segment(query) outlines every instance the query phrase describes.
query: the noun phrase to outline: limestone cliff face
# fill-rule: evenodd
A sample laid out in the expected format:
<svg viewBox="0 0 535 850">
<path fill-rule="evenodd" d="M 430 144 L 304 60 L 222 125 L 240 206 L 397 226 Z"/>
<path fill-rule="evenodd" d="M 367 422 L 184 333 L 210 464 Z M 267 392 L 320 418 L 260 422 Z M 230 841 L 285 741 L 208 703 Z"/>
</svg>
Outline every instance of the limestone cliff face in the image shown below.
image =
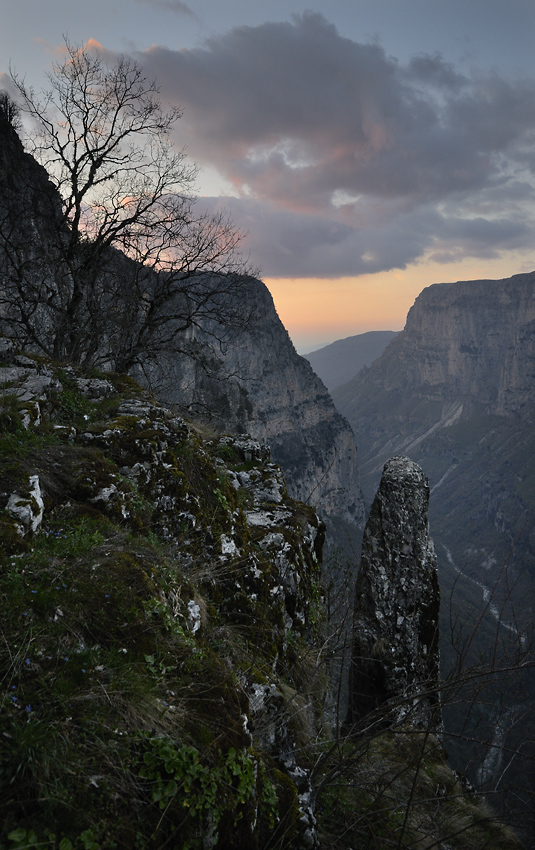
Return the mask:
<svg viewBox="0 0 535 850">
<path fill-rule="evenodd" d="M 7 212 L 25 216 L 30 222 L 32 211 L 43 210 L 54 207 L 56 211 L 60 211 L 60 204 L 44 168 L 38 164 L 32 156 L 26 153 L 15 129 L 6 121 L 0 118 L 0 185 L 2 190 L 0 194 L 0 209 L 2 213 Z M 34 230 L 34 240 L 37 235 Z"/>
<path fill-rule="evenodd" d="M 360 568 L 356 585 L 348 724 L 354 725 L 363 717 L 380 724 L 404 721 L 411 723 L 436 726 L 440 718 L 437 690 L 439 673 L 438 622 L 440 600 L 434 546 L 429 534 L 428 512 L 429 488 L 426 476 L 416 464 L 404 457 L 394 457 L 385 466 L 378 491 L 365 527 Z"/>
<path fill-rule="evenodd" d="M 535 400 L 535 272 L 516 275 L 509 279 L 470 281 L 433 285 L 423 290 L 408 314 L 405 329 L 391 344 L 364 380 L 378 382 L 385 391 L 416 391 L 421 398 L 458 404 L 484 404 L 489 412 L 530 416 Z M 361 379 L 357 378 L 334 393 L 340 407 L 345 410 Z"/>
<path fill-rule="evenodd" d="M 294 497 L 315 505 L 324 517 L 340 520 L 354 529 L 362 525 L 363 509 L 358 478 L 356 445 L 350 426 L 336 409 L 325 387 L 306 360 L 297 354 L 285 329 L 277 315 L 270 293 L 261 281 L 252 279 L 243 307 L 245 313 L 250 310 L 253 314 L 246 331 L 235 334 L 210 355 L 208 364 L 178 358 L 163 364 L 159 373 L 152 372 L 151 378 L 164 398 L 204 418 L 219 432 L 247 433 L 270 446 L 273 459 L 283 467 L 289 492 Z M 218 332 L 218 328 L 207 328 L 204 334 L 198 330 L 192 343 L 206 350 Z"/>
<path fill-rule="evenodd" d="M 29 328 L 33 325 L 42 328 L 47 327 L 50 318 L 45 305 L 47 286 L 51 284 L 55 274 L 59 276 L 60 264 L 57 246 L 58 235 L 62 232 L 62 215 L 60 199 L 45 171 L 32 156 L 26 153 L 14 128 L 7 121 L 0 119 L 0 331 L 17 337 L 23 345 L 31 345 L 33 341 Z M 17 293 L 24 293 L 25 309 L 18 305 Z"/>
<path fill-rule="evenodd" d="M 420 354 L 412 378 L 415 384 L 433 387 L 441 385 L 452 400 L 469 398 L 488 405 L 491 411 L 499 414 L 524 413 L 529 415 L 535 399 L 535 273 L 517 275 L 508 280 L 463 282 L 429 287 L 418 298 L 407 319 L 407 334 L 417 341 Z"/>
</svg>

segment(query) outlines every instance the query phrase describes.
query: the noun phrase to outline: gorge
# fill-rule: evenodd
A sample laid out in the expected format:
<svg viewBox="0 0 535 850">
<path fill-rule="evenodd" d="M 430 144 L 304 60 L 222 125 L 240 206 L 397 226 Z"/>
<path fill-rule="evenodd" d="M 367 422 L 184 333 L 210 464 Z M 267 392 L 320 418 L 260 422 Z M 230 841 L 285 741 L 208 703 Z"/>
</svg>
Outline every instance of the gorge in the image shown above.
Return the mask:
<svg viewBox="0 0 535 850">
<path fill-rule="evenodd" d="M 187 357 L 162 360 L 143 375 L 144 387 L 128 375 L 50 358 L 29 338 L 19 338 L 10 315 L 3 310 L 0 350 L 0 597 L 2 601 L 2 747 L 0 751 L 1 850 L 41 846 L 47 850 L 156 850 L 169 845 L 194 849 L 372 847 L 382 840 L 399 847 L 520 847 L 519 840 L 449 767 L 425 690 L 437 691 L 436 637 L 437 595 L 427 517 L 427 486 L 421 470 L 404 457 L 387 467 L 378 499 L 385 522 L 365 541 L 369 585 L 368 602 L 381 613 L 384 627 L 373 643 L 378 682 L 395 667 L 385 697 L 424 705 L 413 721 L 404 709 L 390 717 L 382 697 L 372 699 L 384 722 L 372 727 L 352 702 L 351 733 L 345 736 L 341 683 L 332 675 L 337 654 L 353 650 L 353 661 L 370 652 L 353 640 L 339 644 L 340 626 L 328 617 L 321 565 L 325 532 L 355 535 L 364 520 L 353 434 L 310 366 L 296 354 L 263 283 L 249 279 L 252 322 L 219 348 L 205 345 L 214 332 L 208 322 L 188 340 L 207 355 L 202 363 Z M 43 169 L 26 154 L 13 128 L 0 121 L 0 207 L 2 231 L 2 293 L 10 285 L 14 268 L 27 276 L 20 285 L 49 293 L 34 309 L 45 311 L 61 287 L 39 203 L 44 193 L 60 206 Z M 400 600 L 410 579 L 421 595 L 407 594 L 411 616 Z M 122 274 L 137 273 L 126 256 L 117 258 Z M 343 587 L 345 607 L 351 607 L 355 587 Z M 378 557 L 371 542 L 383 537 L 387 542 Z M 15 197 L 23 213 L 11 215 Z"/>
<path fill-rule="evenodd" d="M 528 662 L 523 650 L 532 643 L 534 583 L 535 448 L 533 426 L 535 411 L 535 273 L 525 273 L 503 280 L 465 281 L 433 285 L 423 290 L 408 314 L 405 328 L 374 363 L 332 393 L 339 410 L 350 420 L 357 439 L 362 487 L 367 501 L 372 500 L 383 463 L 394 454 L 404 454 L 420 465 L 429 478 L 431 493 L 429 513 L 442 591 L 442 675 L 455 668 L 458 658 L 453 643 L 470 644 L 472 659 L 497 651 L 502 660 L 496 666 L 509 666 L 515 653 Z M 513 754 L 520 743 L 531 753 L 534 683 L 529 664 L 516 682 L 496 683 L 493 695 L 481 696 L 481 706 L 473 720 L 491 743 L 494 728 L 508 729 L 500 744 Z M 475 782 L 486 757 L 483 745 L 464 753 L 461 761 Z M 518 795 L 522 796 L 530 781 L 529 756 L 516 761 Z M 469 701 L 444 717 L 449 728 L 462 726 L 471 710 Z M 501 781 L 499 771 L 491 778 L 486 773 L 487 787 L 492 788 Z M 512 706 L 518 722 L 510 723 Z M 458 750 L 456 741 L 451 742 L 451 752 Z"/>
</svg>

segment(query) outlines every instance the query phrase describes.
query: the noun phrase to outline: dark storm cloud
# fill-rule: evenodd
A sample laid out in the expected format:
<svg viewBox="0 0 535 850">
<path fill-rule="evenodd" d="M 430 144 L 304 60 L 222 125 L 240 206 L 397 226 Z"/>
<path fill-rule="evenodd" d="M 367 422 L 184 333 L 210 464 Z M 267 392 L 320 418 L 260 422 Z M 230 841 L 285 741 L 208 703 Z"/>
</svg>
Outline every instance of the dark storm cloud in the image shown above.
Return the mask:
<svg viewBox="0 0 535 850">
<path fill-rule="evenodd" d="M 161 8 L 166 10 L 175 12 L 193 17 L 197 17 L 187 4 L 180 1 L 182 0 L 134 0 L 134 2 L 143 3 L 143 4 Z"/>
<path fill-rule="evenodd" d="M 406 70 L 407 78 L 440 88 L 452 91 L 458 91 L 469 83 L 468 79 L 463 75 L 457 73 L 452 64 L 445 61 L 440 55 L 436 54 L 434 56 L 422 54 L 411 59 Z"/>
<path fill-rule="evenodd" d="M 229 211 L 232 217 L 248 234 L 246 245 L 255 264 L 259 264 L 266 275 L 274 277 L 320 277 L 327 278 L 368 274 L 396 268 L 401 269 L 416 261 L 427 251 L 432 252 L 434 260 L 445 263 L 461 260 L 467 256 L 489 259 L 498 256 L 500 250 L 512 250 L 522 246 L 530 237 L 530 229 L 523 220 L 505 217 L 495 220 L 441 214 L 432 204 L 401 213 L 399 209 L 386 210 L 373 221 L 373 215 L 357 224 L 353 218 L 348 224 L 317 214 L 302 214 L 261 199 L 224 197 L 220 198 L 202 198 L 199 203 L 203 211 L 212 212 L 221 208 Z"/>
<path fill-rule="evenodd" d="M 344 37 L 319 14 L 308 13 L 285 22 L 238 28 L 208 41 L 203 48 L 177 51 L 156 47 L 142 55 L 148 70 L 161 82 L 165 94 L 185 107 L 180 130 L 191 154 L 201 163 L 212 165 L 231 182 L 240 199 L 234 205 L 239 223 L 253 217 L 250 242 L 254 261 L 262 263 L 266 275 L 353 274 L 403 266 L 432 248 L 438 257 L 485 256 L 533 241 L 526 204 L 534 201 L 532 164 L 535 123 L 535 81 L 507 81 L 496 74 L 465 77 L 440 56 L 417 56 L 404 67 L 376 44 L 361 44 Z M 498 194 L 507 210 L 489 210 L 482 216 L 467 211 L 481 206 L 490 189 Z M 523 203 L 517 198 L 520 183 L 526 194 Z"/>
</svg>

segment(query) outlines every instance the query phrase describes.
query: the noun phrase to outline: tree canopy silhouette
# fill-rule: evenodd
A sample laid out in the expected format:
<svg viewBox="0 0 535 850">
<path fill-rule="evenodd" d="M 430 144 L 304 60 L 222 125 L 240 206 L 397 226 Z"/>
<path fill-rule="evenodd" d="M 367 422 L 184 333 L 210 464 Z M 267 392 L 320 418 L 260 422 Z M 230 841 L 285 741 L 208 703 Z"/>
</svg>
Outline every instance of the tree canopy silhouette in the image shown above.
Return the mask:
<svg viewBox="0 0 535 850">
<path fill-rule="evenodd" d="M 26 148 L 45 169 L 49 182 L 36 199 L 35 176 L 21 167 L 19 182 L 4 194 L 0 224 L 3 276 L 1 307 L 5 330 L 55 358 L 125 370 L 184 344 L 184 332 L 196 324 L 215 321 L 222 332 L 246 321 L 239 295 L 248 284 L 247 268 L 237 249 L 242 237 L 225 214 L 199 213 L 194 192 L 197 168 L 172 142 L 171 134 L 181 114 L 179 108 L 164 108 L 157 86 L 134 61 L 124 57 L 112 62 L 93 46 L 77 47 L 66 42 L 64 61 L 54 64 L 48 76 L 49 89 L 39 96 L 14 74 L 20 110 L 33 129 L 27 134 Z"/>
</svg>

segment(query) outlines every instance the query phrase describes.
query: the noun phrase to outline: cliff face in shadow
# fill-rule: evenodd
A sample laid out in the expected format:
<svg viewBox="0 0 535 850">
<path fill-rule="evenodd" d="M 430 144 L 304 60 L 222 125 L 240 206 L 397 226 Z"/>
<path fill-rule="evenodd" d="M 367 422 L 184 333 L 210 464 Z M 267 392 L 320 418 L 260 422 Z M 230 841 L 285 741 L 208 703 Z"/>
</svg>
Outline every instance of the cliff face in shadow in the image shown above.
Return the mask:
<svg viewBox="0 0 535 850">
<path fill-rule="evenodd" d="M 316 505 L 323 518 L 334 523 L 343 537 L 347 533 L 355 537 L 363 525 L 363 506 L 358 477 L 356 444 L 350 426 L 336 409 L 325 387 L 306 360 L 298 355 L 276 312 L 270 293 L 261 281 L 252 282 L 243 305 L 244 315 L 250 311 L 251 317 L 246 330 L 227 335 L 225 343 L 205 360 L 203 355 L 221 332 L 216 326 L 195 331 L 190 340 L 191 347 L 200 351 L 200 361 L 183 358 L 167 358 L 150 375 L 150 380 L 166 400 L 203 419 L 220 432 L 247 433 L 270 446 L 273 459 L 284 469 L 288 488 L 292 496 Z"/>
</svg>

